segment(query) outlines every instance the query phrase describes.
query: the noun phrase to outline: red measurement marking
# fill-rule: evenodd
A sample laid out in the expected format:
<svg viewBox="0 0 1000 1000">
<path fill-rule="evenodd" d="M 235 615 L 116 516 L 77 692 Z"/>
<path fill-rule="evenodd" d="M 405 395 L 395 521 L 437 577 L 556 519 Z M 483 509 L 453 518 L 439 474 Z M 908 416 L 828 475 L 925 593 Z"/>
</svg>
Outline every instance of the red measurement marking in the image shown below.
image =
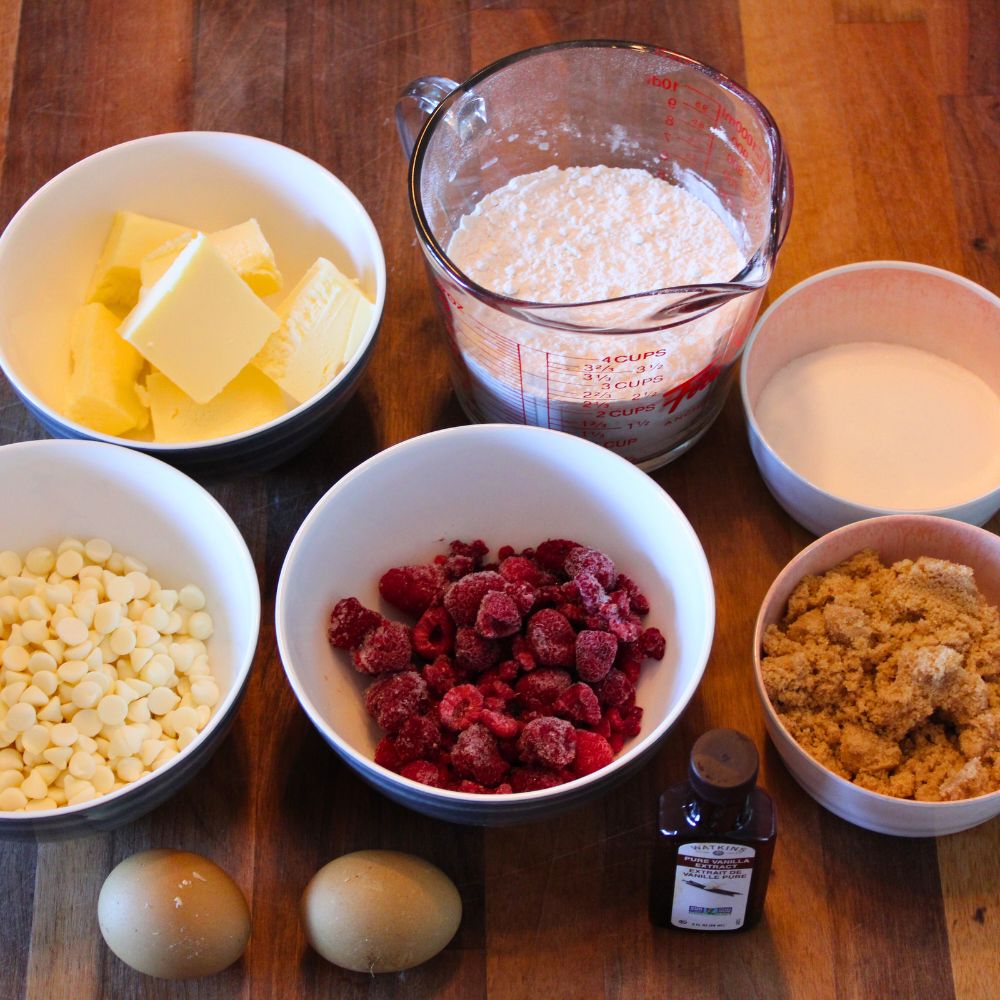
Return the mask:
<svg viewBox="0 0 1000 1000">
<path fill-rule="evenodd" d="M 697 88 L 685 83 L 686 84 L 681 85 L 684 89 L 689 90 L 700 95 L 710 101 L 715 102 L 713 98 L 708 94 L 702 91 Z"/>
</svg>

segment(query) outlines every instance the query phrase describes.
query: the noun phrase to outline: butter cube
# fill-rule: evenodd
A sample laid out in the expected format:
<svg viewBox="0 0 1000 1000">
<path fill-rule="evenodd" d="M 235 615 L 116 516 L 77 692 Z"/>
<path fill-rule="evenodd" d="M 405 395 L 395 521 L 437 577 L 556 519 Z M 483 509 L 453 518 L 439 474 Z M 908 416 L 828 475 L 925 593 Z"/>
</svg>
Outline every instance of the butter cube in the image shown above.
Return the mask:
<svg viewBox="0 0 1000 1000">
<path fill-rule="evenodd" d="M 328 260 L 319 257 L 287 297 L 276 309 L 282 321 L 280 329 L 272 335 L 252 362 L 299 403 L 312 397 L 336 376 L 345 363 L 355 314 L 367 307 L 369 320 L 371 306 L 353 282 L 348 279 Z"/>
<path fill-rule="evenodd" d="M 158 281 L 166 272 L 182 250 L 196 235 L 196 231 L 189 231 L 167 241 L 153 250 L 142 259 L 139 266 L 141 288 L 140 295 Z"/>
<path fill-rule="evenodd" d="M 118 333 L 198 404 L 208 403 L 243 369 L 280 325 L 280 318 L 251 291 L 203 234 L 198 234 L 184 247 L 159 280 L 145 292 L 138 304 L 122 324 Z"/>
<path fill-rule="evenodd" d="M 267 242 L 256 219 L 251 218 L 245 222 L 210 234 L 208 238 L 243 279 L 258 296 L 266 296 L 281 290 L 282 277 L 276 266 L 273 250 Z"/>
<path fill-rule="evenodd" d="M 368 328 L 374 311 L 374 305 L 368 301 L 366 297 L 359 292 L 357 306 L 353 315 L 342 362 L 342 366 L 347 364 L 355 355 Z"/>
<path fill-rule="evenodd" d="M 138 299 L 140 284 L 140 263 L 145 256 L 167 241 L 191 231 L 186 227 L 127 211 L 117 211 L 112 226 L 95 270 L 85 302 L 89 303 L 100 302 L 122 315 L 135 306 Z"/>
<path fill-rule="evenodd" d="M 282 288 L 282 277 L 276 266 L 273 250 L 267 242 L 255 218 L 223 230 L 207 234 L 207 238 L 252 290 L 261 297 L 277 292 Z M 149 254 L 140 264 L 141 284 L 146 289 L 159 279 L 194 234 L 190 233 L 169 241 Z"/>
<path fill-rule="evenodd" d="M 252 365 L 248 365 L 209 403 L 202 405 L 196 403 L 160 372 L 149 373 L 146 382 L 155 440 L 164 443 L 190 442 L 227 436 L 264 424 L 288 411 L 287 400 L 276 384 Z"/>
<path fill-rule="evenodd" d="M 148 414 L 137 393 L 136 380 L 144 364 L 142 356 L 117 333 L 119 318 L 101 303 L 92 303 L 79 308 L 73 316 L 71 328 L 71 370 L 66 411 L 69 418 L 102 433 L 118 435 L 146 425 Z"/>
</svg>

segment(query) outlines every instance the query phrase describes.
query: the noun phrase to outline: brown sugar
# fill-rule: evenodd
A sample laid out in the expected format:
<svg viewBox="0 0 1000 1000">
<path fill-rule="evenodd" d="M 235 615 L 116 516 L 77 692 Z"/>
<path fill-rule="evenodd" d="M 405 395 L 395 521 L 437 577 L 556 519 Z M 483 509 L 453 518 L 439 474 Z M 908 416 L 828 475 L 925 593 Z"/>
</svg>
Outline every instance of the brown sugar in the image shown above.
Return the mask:
<svg viewBox="0 0 1000 1000">
<path fill-rule="evenodd" d="M 978 592 L 971 568 L 927 556 L 884 566 L 875 552 L 866 549 L 820 576 L 806 577 L 792 593 L 784 621 L 765 630 L 762 669 L 767 694 L 783 723 L 802 748 L 829 770 L 867 789 L 896 797 L 933 801 L 968 798 L 1000 789 L 1000 613 Z"/>
</svg>

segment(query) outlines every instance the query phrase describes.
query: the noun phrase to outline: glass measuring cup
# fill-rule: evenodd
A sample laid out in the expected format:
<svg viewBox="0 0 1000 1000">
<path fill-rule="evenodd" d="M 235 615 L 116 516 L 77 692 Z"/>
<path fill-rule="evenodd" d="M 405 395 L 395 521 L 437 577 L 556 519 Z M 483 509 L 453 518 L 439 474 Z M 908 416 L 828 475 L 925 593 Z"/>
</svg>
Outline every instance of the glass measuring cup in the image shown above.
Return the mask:
<svg viewBox="0 0 1000 1000">
<path fill-rule="evenodd" d="M 788 225 L 792 199 L 791 173 L 777 127 L 767 110 L 752 95 L 708 66 L 659 48 L 627 42 L 596 40 L 554 44 L 514 54 L 485 68 L 460 85 L 441 77 L 425 77 L 411 83 L 397 103 L 397 123 L 404 148 L 411 154 L 409 191 L 416 228 L 449 343 L 453 385 L 464 409 L 473 421 L 527 423 L 562 430 L 596 441 L 649 470 L 682 455 L 706 431 L 721 410 L 735 366 L 758 309 Z M 523 301 L 478 284 L 457 268 L 446 249 L 460 222 L 485 195 L 517 176 L 551 167 L 600 165 L 642 169 L 681 187 L 708 205 L 725 223 L 747 262 L 740 272 L 713 283 L 654 289 L 599 302 L 561 303 Z"/>
</svg>

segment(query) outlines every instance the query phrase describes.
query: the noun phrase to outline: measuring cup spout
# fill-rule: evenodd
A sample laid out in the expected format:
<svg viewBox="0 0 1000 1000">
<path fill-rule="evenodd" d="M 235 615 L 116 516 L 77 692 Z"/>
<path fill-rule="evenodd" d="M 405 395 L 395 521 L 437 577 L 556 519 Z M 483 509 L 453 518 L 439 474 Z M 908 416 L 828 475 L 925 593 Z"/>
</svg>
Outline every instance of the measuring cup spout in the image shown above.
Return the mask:
<svg viewBox="0 0 1000 1000">
<path fill-rule="evenodd" d="M 405 154 L 409 157 L 420 133 L 427 121 L 444 98 L 459 86 L 454 80 L 439 76 L 425 76 L 412 81 L 401 93 L 396 106 L 396 122 L 399 138 Z"/>
</svg>

